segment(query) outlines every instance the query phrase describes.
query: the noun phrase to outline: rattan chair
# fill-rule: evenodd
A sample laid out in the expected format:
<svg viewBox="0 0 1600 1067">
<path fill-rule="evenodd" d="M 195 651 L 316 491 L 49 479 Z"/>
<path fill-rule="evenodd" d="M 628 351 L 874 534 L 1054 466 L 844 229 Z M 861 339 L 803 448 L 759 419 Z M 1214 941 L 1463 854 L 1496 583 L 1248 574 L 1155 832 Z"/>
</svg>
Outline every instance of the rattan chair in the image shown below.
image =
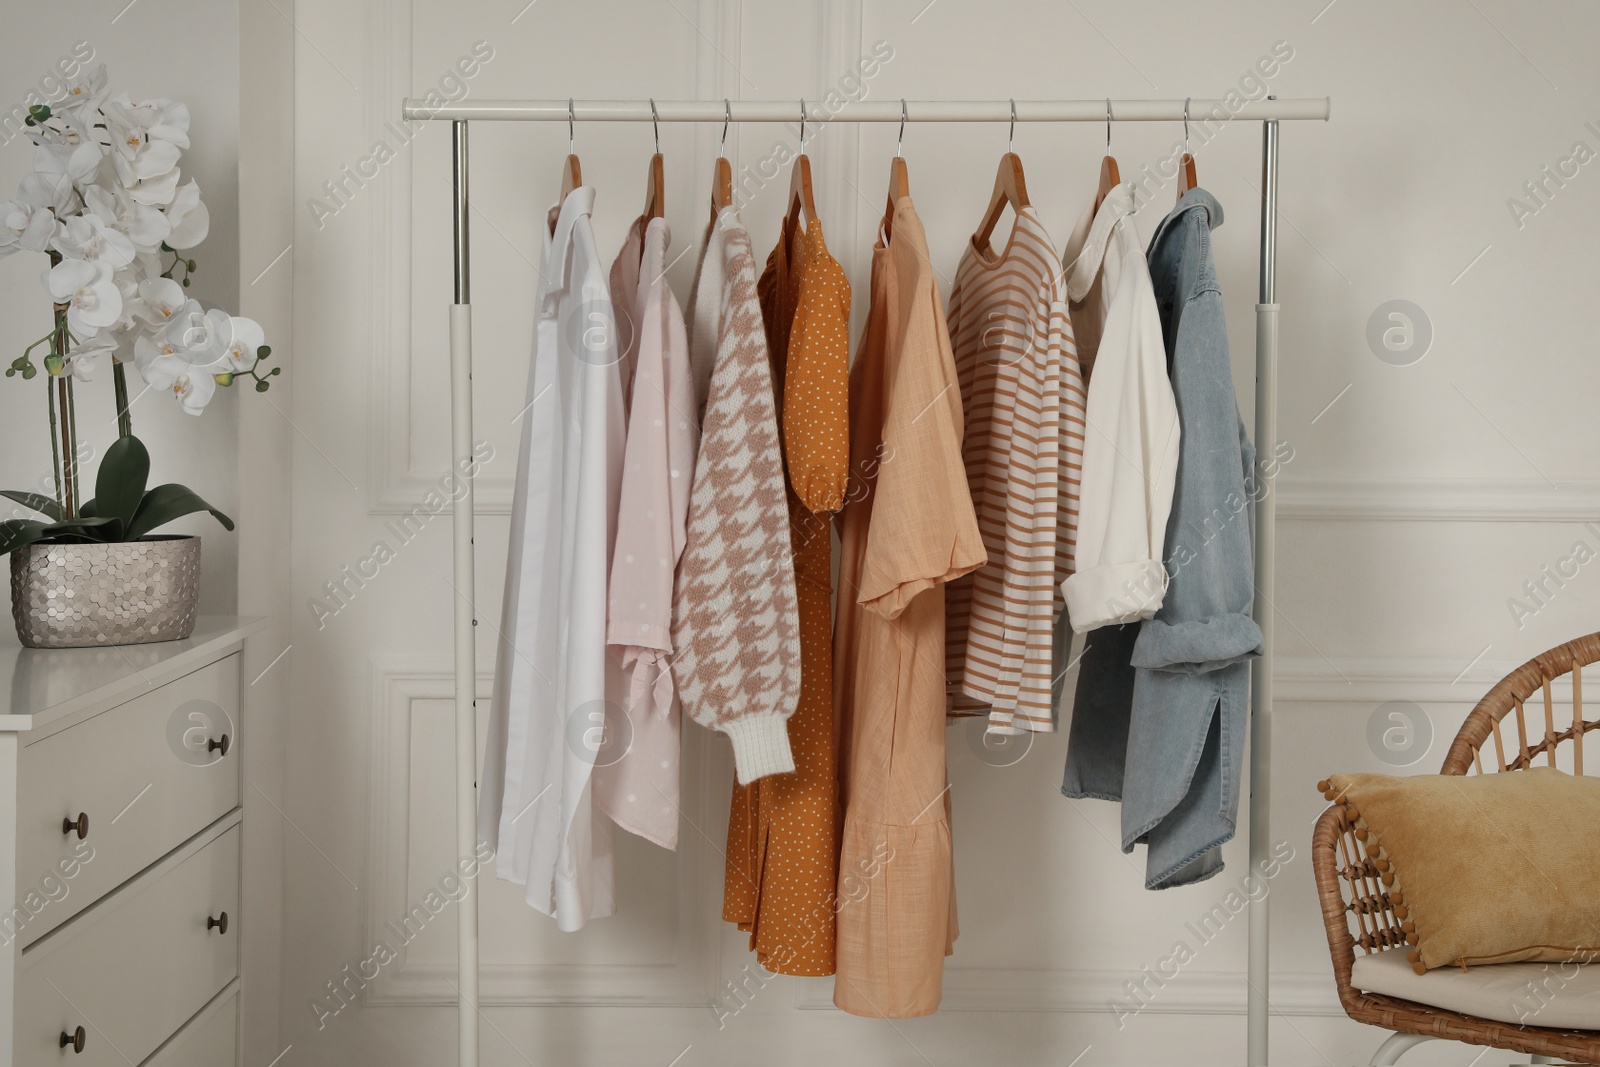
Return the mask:
<svg viewBox="0 0 1600 1067">
<path fill-rule="evenodd" d="M 1314 826 L 1312 861 L 1341 1005 L 1352 1019 L 1393 1031 L 1370 1062 L 1374 1065 L 1394 1064 L 1405 1051 L 1425 1040 L 1441 1038 L 1532 1055 L 1531 1063 L 1568 1062 L 1600 1065 L 1600 1031 L 1577 1031 L 1513 1025 L 1463 1014 L 1389 996 L 1365 993 L 1351 986 L 1356 947 L 1370 953 L 1405 944 L 1406 936 L 1395 914 L 1378 869 L 1359 840 L 1346 808 L 1337 802 L 1324 811 Z M 1600 723 L 1583 718 L 1581 668 L 1600 659 L 1600 632 L 1555 647 L 1522 665 L 1495 685 L 1470 713 L 1448 750 L 1441 772 L 1448 775 L 1485 774 L 1483 745 L 1493 736 L 1492 771 L 1524 770 L 1541 758 L 1554 767 L 1559 746 L 1570 745 L 1572 771 L 1584 774 L 1582 733 L 1600 728 Z M 1571 673 L 1572 705 L 1564 727 L 1558 730 L 1551 681 Z M 1531 722 L 1525 705 L 1542 689 L 1542 722 Z M 1501 725 L 1514 714 L 1515 728 Z"/>
</svg>

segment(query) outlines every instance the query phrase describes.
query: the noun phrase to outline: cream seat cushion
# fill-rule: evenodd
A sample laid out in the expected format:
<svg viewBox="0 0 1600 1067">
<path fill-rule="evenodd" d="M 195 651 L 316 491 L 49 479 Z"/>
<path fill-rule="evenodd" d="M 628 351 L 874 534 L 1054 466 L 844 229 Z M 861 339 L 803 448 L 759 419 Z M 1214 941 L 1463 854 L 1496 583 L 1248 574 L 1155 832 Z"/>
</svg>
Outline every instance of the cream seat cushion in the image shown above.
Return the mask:
<svg viewBox="0 0 1600 1067">
<path fill-rule="evenodd" d="M 1357 956 L 1352 970 L 1352 985 L 1366 992 L 1387 995 L 1502 1023 L 1560 1029 L 1600 1030 L 1600 967 L 1570 963 L 1519 962 L 1473 966 L 1466 970 L 1449 966 L 1416 975 L 1403 947 Z"/>
</svg>

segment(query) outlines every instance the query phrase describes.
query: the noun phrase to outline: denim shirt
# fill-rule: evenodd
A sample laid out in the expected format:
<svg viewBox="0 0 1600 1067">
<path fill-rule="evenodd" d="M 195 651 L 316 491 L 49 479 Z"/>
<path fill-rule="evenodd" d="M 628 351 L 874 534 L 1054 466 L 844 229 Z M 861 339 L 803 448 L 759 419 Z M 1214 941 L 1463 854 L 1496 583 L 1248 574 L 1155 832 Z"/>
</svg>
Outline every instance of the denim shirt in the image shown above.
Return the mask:
<svg viewBox="0 0 1600 1067">
<path fill-rule="evenodd" d="M 1223 303 L 1210 252 L 1210 231 L 1223 221 L 1221 206 L 1205 189 L 1191 189 L 1158 227 L 1147 253 L 1182 431 L 1176 486 L 1163 551 L 1170 584 L 1160 612 L 1144 622 L 1090 631 L 1082 655 L 1062 791 L 1066 796 L 1122 800 L 1122 849 L 1129 853 L 1141 841 L 1147 844 L 1146 888 L 1165 888 L 1203 880 L 1222 870 L 1221 845 L 1235 834 L 1248 714 L 1249 659 L 1260 654 L 1261 631 L 1252 618 L 1254 450 L 1238 412 L 1232 381 Z"/>
</svg>

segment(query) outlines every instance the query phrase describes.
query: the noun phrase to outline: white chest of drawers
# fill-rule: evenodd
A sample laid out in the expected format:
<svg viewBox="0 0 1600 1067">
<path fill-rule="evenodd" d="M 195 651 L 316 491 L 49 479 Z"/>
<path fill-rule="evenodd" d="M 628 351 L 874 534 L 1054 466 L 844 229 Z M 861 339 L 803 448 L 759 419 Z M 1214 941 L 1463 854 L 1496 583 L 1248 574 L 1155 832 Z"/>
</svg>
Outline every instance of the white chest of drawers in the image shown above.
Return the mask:
<svg viewBox="0 0 1600 1067">
<path fill-rule="evenodd" d="M 0 1067 L 223 1066 L 239 1063 L 240 860 L 243 814 L 241 648 L 260 620 L 203 616 L 187 641 L 104 649 L 27 650 L 8 637 L 0 646 L 0 687 L 10 714 L 0 714 Z"/>
</svg>

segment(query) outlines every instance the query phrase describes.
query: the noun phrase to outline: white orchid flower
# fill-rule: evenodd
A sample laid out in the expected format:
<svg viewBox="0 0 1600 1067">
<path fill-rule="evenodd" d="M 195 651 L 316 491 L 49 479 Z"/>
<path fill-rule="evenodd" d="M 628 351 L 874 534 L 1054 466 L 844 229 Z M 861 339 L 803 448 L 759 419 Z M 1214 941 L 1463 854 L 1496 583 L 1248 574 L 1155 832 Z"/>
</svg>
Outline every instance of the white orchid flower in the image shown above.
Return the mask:
<svg viewBox="0 0 1600 1067">
<path fill-rule="evenodd" d="M 206 313 L 207 327 L 219 348 L 217 373 L 241 373 L 249 370 L 256 364 L 256 352 L 265 341 L 264 331 L 256 321 L 245 317 L 232 316 L 220 309 L 212 309 Z"/>
<path fill-rule="evenodd" d="M 116 138 L 131 148 L 153 141 L 163 141 L 180 148 L 190 148 L 188 134 L 190 115 L 187 105 L 166 98 L 134 103 L 125 93 L 118 93 L 102 109 Z"/>
<path fill-rule="evenodd" d="M 205 312 L 198 300 L 187 299 L 172 316 L 162 335 L 163 340 L 175 349 L 188 363 L 211 373 L 224 373 L 229 369 L 226 364 L 226 345 L 230 338 L 227 313 L 219 311 Z"/>
<path fill-rule="evenodd" d="M 51 145 L 75 147 L 87 143 L 99 144 L 94 132 L 95 122 L 99 117 L 99 112 L 91 110 L 81 111 L 54 110 L 47 120 L 26 127 L 26 133 L 35 145 Z"/>
<path fill-rule="evenodd" d="M 141 275 L 136 266 L 126 266 L 114 272 L 113 280 L 122 296 L 122 310 L 118 320 L 109 330 L 120 337 L 118 358 L 120 362 L 131 344 L 131 333 L 136 326 L 143 324 L 149 313 L 139 295 L 139 284 Z"/>
<path fill-rule="evenodd" d="M 114 352 L 117 346 L 117 340 L 104 331 L 68 349 L 64 366 L 64 372 L 81 381 L 91 381 L 98 370 L 104 357 Z"/>
<path fill-rule="evenodd" d="M 55 215 L 47 208 L 40 207 L 21 201 L 0 202 L 0 259 L 20 250 L 44 251 L 48 248 L 56 229 Z"/>
<path fill-rule="evenodd" d="M 188 414 L 199 416 L 215 393 L 217 384 L 211 371 L 191 364 L 179 354 L 157 354 L 141 370 L 142 377 L 152 388 L 173 393 Z"/>
<path fill-rule="evenodd" d="M 34 206 L 48 208 L 57 216 L 65 216 L 74 213 L 75 202 L 72 182 L 66 175 L 58 173 L 47 174 L 35 171 L 24 175 L 19 183 L 18 198 Z"/>
<path fill-rule="evenodd" d="M 152 178 L 125 183 L 126 194 L 136 203 L 163 208 L 173 201 L 180 175 L 178 170 L 175 166 L 172 170 Z"/>
<path fill-rule="evenodd" d="M 148 140 L 130 152 L 126 143 L 113 141 L 116 150 L 110 156 L 120 181 L 127 187 L 137 182 L 161 177 L 177 167 L 181 154 L 177 146 L 168 141 Z M 143 137 L 142 131 L 127 135 L 131 138 Z"/>
<path fill-rule="evenodd" d="M 154 252 L 171 232 L 171 225 L 166 214 L 158 207 L 136 202 L 119 189 L 106 189 L 99 186 L 91 186 L 83 191 L 87 209 L 114 229 L 127 235 L 137 251 Z"/>
<path fill-rule="evenodd" d="M 79 336 L 87 338 L 102 328 L 115 324 L 122 313 L 122 295 L 114 281 L 112 268 L 103 261 L 68 259 L 47 270 L 42 276 L 44 287 L 54 303 L 68 305 L 68 324 Z"/>
<path fill-rule="evenodd" d="M 177 190 L 172 201 L 165 209 L 165 215 L 172 227 L 166 242 L 171 248 L 181 250 L 191 248 L 203 241 L 209 230 L 209 212 L 200 199 L 200 193 L 197 182 L 192 179 Z"/>
<path fill-rule="evenodd" d="M 106 67 L 104 63 L 74 79 L 66 80 L 66 97 L 56 106 L 54 110 L 79 113 L 98 111 L 108 96 Z"/>
<path fill-rule="evenodd" d="M 139 302 L 138 317 L 155 329 L 164 330 L 180 313 L 188 302 L 181 285 L 173 279 L 158 277 L 146 279 L 137 283 L 137 298 Z"/>
<path fill-rule="evenodd" d="M 63 175 L 75 185 L 85 186 L 93 182 L 99 169 L 102 158 L 102 151 L 99 145 L 90 141 L 74 145 L 66 144 L 42 144 L 37 147 L 33 169 L 35 173 L 46 176 Z"/>
<path fill-rule="evenodd" d="M 46 252 L 57 233 L 57 216 L 68 214 L 72 205 L 72 184 L 64 175 L 45 175 L 30 171 L 19 182 L 18 199 L 0 204 L 0 258 L 19 250 Z"/>
<path fill-rule="evenodd" d="M 154 109 L 159 118 L 149 129 L 149 136 L 153 139 L 158 139 L 170 142 L 185 150 L 191 146 L 188 134 L 191 118 L 187 105 L 180 101 L 162 98 L 139 105 L 141 107 Z"/>
<path fill-rule="evenodd" d="M 189 301 L 174 317 L 175 321 L 157 335 L 142 335 L 135 340 L 135 364 L 145 382 L 153 388 L 172 392 L 189 414 L 199 415 L 215 393 L 218 353 L 197 302 Z M 186 339 L 199 342 L 192 346 L 185 343 Z"/>
<path fill-rule="evenodd" d="M 134 245 L 127 235 L 111 228 L 95 214 L 69 216 L 63 220 L 50 245 L 67 258 L 104 261 L 115 270 L 132 263 L 135 255 Z"/>
</svg>

